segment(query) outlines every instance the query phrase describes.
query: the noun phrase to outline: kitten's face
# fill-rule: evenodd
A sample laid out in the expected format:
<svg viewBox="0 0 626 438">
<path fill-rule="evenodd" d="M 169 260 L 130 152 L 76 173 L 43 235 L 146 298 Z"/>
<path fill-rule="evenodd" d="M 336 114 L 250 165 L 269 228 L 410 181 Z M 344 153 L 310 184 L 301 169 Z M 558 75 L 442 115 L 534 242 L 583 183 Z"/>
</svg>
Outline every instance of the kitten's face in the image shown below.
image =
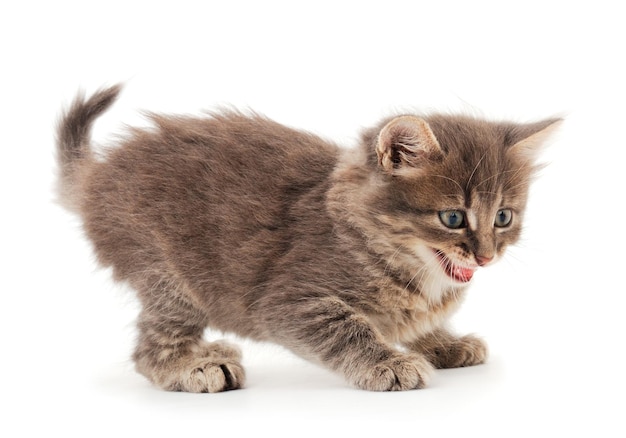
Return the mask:
<svg viewBox="0 0 626 438">
<path fill-rule="evenodd" d="M 535 169 L 534 158 L 529 152 L 529 145 L 522 142 L 555 121 L 523 130 L 517 125 L 499 125 L 462 118 L 453 119 L 441 117 L 426 121 L 410 117 L 402 117 L 387 124 L 378 135 L 377 151 L 379 164 L 388 174 L 385 183 L 374 198 L 380 212 L 375 219 L 388 242 L 396 248 L 397 254 L 403 254 L 405 262 L 411 257 L 418 259 L 415 266 L 422 266 L 414 276 L 420 284 L 431 283 L 426 287 L 437 289 L 467 285 L 479 267 L 494 263 L 503 255 L 507 247 L 519 239 L 530 180 Z"/>
<path fill-rule="evenodd" d="M 501 168 L 486 150 L 479 166 L 458 168 L 458 157 L 450 157 L 434 165 L 421 174 L 412 178 L 393 179 L 386 188 L 392 196 L 386 203 L 388 210 L 383 214 L 387 219 L 385 228 L 390 234 L 388 238 L 422 261 L 432 281 L 445 285 L 462 285 L 469 282 L 477 268 L 493 263 L 502 256 L 508 246 L 519 239 L 528 183 L 522 171 L 516 173 L 513 169 Z"/>
<path fill-rule="evenodd" d="M 477 268 L 493 263 L 503 255 L 507 247 L 517 241 L 520 235 L 528 187 L 528 171 L 515 170 L 499 152 L 497 146 L 490 145 L 478 155 L 464 159 L 452 153 L 441 162 L 429 167 L 421 176 L 394 182 L 389 188 L 399 195 L 400 212 L 399 218 L 412 231 L 403 240 L 426 266 L 430 274 L 442 284 L 461 285 L 469 282 Z"/>
</svg>

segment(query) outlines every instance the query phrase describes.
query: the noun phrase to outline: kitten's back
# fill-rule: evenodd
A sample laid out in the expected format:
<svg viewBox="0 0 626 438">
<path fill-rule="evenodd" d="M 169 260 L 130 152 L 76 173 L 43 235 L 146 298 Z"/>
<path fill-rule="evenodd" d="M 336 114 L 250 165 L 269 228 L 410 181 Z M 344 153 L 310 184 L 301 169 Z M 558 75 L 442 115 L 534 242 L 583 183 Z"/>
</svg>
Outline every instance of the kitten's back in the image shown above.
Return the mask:
<svg viewBox="0 0 626 438">
<path fill-rule="evenodd" d="M 319 226 L 325 222 L 324 201 L 321 196 L 338 159 L 338 148 L 314 135 L 291 129 L 257 115 L 226 112 L 203 118 L 151 115 L 155 127 L 148 129 L 132 129 L 120 145 L 105 151 L 102 159 L 95 159 L 88 144 L 89 126 L 95 118 L 86 116 L 94 111 L 94 104 L 105 107 L 96 97 L 84 102 L 77 99 L 69 116 L 60 125 L 62 132 L 72 122 L 72 129 L 85 133 L 74 143 L 80 152 L 69 156 L 62 164 L 67 168 L 80 168 L 72 173 L 73 194 L 80 192 L 78 209 L 83 217 L 86 231 L 102 264 L 112 267 L 117 279 L 130 281 L 138 290 L 149 290 L 159 284 L 183 279 L 215 315 L 220 313 L 220 299 L 226 291 L 232 301 L 258 286 L 267 269 L 298 234 L 297 223 L 306 212 L 315 212 Z"/>
</svg>

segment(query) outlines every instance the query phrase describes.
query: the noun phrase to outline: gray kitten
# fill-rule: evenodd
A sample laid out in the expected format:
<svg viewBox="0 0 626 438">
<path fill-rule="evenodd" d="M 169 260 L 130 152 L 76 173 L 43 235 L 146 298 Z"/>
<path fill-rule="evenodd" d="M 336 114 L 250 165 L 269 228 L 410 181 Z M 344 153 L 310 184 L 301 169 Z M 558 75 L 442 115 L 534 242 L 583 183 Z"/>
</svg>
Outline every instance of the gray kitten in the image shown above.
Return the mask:
<svg viewBox="0 0 626 438">
<path fill-rule="evenodd" d="M 225 342 L 205 342 L 202 337 L 206 326 L 257 340 L 279 343 L 299 355 L 342 374 L 354 386 L 368 390 L 383 391 L 422 388 L 433 369 L 475 365 L 485 362 L 487 346 L 474 336 L 456 336 L 446 329 L 446 320 L 455 311 L 477 268 L 494 263 L 519 236 L 531 177 L 536 169 L 535 156 L 546 137 L 558 124 L 558 118 L 530 124 L 496 123 L 469 117 L 438 115 L 393 117 L 364 133 L 359 149 L 344 149 L 310 134 L 294 130 L 257 115 L 226 112 L 204 118 L 152 115 L 154 129 L 132 129 L 119 146 L 97 155 L 89 145 L 91 123 L 116 99 L 120 86 L 99 91 L 87 100 L 79 96 L 64 116 L 58 129 L 59 189 L 63 204 L 80 215 L 100 263 L 113 269 L 115 279 L 128 282 L 137 292 L 143 308 L 138 321 L 139 337 L 134 357 L 138 371 L 162 388 L 175 391 L 215 392 L 238 388 L 245 384 L 239 349 Z"/>
</svg>

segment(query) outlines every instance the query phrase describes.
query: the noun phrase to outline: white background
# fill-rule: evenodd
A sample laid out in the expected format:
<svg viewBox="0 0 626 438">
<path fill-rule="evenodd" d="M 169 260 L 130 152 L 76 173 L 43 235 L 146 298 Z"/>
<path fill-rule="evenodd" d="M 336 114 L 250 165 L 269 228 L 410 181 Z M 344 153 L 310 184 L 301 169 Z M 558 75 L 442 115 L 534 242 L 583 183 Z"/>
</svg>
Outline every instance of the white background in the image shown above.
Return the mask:
<svg viewBox="0 0 626 438">
<path fill-rule="evenodd" d="M 624 243 L 623 127 L 625 118 L 624 15 L 617 2 L 521 1 L 240 2 L 135 1 L 97 1 L 5 2 L 0 8 L 0 139 L 1 215 L 0 396 L 3 403 L 0 425 L 1 436 L 197 436 L 270 434 L 277 436 L 408 433 L 412 436 L 625 436 L 624 416 Z M 187 394 L 158 391 L 132 369 L 131 356 L 136 308 L 132 292 L 110 282 L 107 271 L 98 270 L 76 219 L 52 203 L 54 125 L 60 111 L 80 87 L 88 92 L 122 80 L 127 84 L 119 102 L 95 127 L 94 140 L 105 143 L 126 124 L 145 124 L 138 111 L 193 112 L 229 104 L 256 110 L 286 124 L 314 132 L 347 145 L 353 145 L 360 129 L 391 113 L 405 109 L 456 111 L 526 121 L 559 114 L 568 120 L 543 158 L 550 163 L 533 187 L 524 239 L 501 263 L 478 273 L 465 304 L 454 320 L 459 331 L 483 335 L 492 350 L 488 365 L 437 372 L 429 389 L 399 393 L 369 393 L 350 388 L 338 376 L 297 359 L 277 346 L 242 343 L 249 380 L 246 389 L 220 394 Z"/>
</svg>

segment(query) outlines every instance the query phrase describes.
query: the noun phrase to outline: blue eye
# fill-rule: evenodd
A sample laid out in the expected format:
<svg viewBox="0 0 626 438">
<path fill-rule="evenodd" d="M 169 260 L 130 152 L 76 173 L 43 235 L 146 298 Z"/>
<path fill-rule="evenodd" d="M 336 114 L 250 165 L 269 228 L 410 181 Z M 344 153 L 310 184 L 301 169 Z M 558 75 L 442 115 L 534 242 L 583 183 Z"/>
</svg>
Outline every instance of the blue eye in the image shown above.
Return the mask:
<svg viewBox="0 0 626 438">
<path fill-rule="evenodd" d="M 499 209 L 495 217 L 494 225 L 497 227 L 506 227 L 511 224 L 513 214 L 511 209 Z"/>
<path fill-rule="evenodd" d="M 464 212 L 457 210 L 448 210 L 446 211 L 439 212 L 439 217 L 442 223 L 447 227 L 453 229 L 463 228 L 466 227 L 465 215 Z"/>
</svg>

